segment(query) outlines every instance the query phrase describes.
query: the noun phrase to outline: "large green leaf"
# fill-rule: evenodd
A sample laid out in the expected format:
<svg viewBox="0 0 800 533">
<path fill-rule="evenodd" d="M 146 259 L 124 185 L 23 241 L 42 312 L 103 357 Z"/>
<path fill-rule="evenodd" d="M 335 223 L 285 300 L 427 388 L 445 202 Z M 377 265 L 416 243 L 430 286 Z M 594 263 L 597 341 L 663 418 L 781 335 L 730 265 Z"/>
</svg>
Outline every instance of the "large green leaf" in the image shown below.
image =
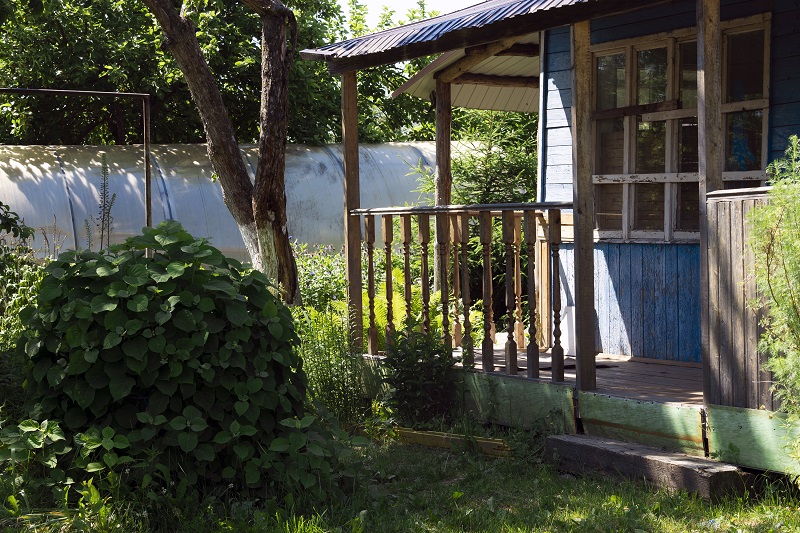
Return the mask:
<svg viewBox="0 0 800 533">
<path fill-rule="evenodd" d="M 191 332 L 195 331 L 197 324 L 192 313 L 187 309 L 181 309 L 173 314 L 172 324 L 179 329 L 186 332 Z"/>
<path fill-rule="evenodd" d="M 127 356 L 137 360 L 143 360 L 148 350 L 148 341 L 144 337 L 138 336 L 126 339 L 121 345 L 121 348 L 124 354 Z"/>
<path fill-rule="evenodd" d="M 127 309 L 134 312 L 141 313 L 147 311 L 149 302 L 147 296 L 140 293 L 135 295 L 127 301 L 126 305 Z"/>
<path fill-rule="evenodd" d="M 232 301 L 225 308 L 226 316 L 231 323 L 235 326 L 241 326 L 250 322 L 251 320 L 245 304 L 240 301 Z"/>
<path fill-rule="evenodd" d="M 135 383 L 135 379 L 128 377 L 116 377 L 110 379 L 109 386 L 109 390 L 113 400 L 117 401 L 129 395 Z"/>
</svg>

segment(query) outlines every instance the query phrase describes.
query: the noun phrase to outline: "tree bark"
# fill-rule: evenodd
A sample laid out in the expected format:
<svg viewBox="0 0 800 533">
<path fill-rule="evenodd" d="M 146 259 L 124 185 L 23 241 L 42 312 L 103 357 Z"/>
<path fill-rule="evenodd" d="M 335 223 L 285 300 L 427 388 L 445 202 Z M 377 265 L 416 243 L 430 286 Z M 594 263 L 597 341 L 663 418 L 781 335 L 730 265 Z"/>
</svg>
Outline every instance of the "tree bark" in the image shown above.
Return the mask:
<svg viewBox="0 0 800 533">
<path fill-rule="evenodd" d="M 231 122 L 215 80 L 198 43 L 194 24 L 175 9 L 172 0 L 142 0 L 155 17 L 165 36 L 164 46 L 172 54 L 183 74 L 202 121 L 206 137 L 208 155 L 222 189 L 223 199 L 239 228 L 254 267 L 278 283 L 284 300 L 291 303 L 298 300 L 297 269 L 286 230 L 286 204 L 284 180 L 288 93 L 288 71 L 291 55 L 286 46 L 286 25 L 295 23 L 293 13 L 279 2 L 271 0 L 243 0 L 262 18 L 262 82 L 261 129 L 255 187 L 250 181 Z"/>
</svg>

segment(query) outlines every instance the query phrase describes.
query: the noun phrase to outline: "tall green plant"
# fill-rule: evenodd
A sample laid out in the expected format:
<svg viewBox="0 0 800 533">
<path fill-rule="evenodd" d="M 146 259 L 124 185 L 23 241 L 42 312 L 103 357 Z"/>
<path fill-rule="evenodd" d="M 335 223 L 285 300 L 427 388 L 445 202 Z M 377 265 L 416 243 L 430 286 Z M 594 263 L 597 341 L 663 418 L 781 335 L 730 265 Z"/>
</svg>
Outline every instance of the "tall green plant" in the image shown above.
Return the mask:
<svg viewBox="0 0 800 533">
<path fill-rule="evenodd" d="M 769 354 L 769 367 L 773 372 L 776 395 L 780 398 L 782 407 L 795 422 L 800 421 L 800 142 L 797 136 L 792 136 L 789 140 L 785 158 L 771 164 L 768 168 L 773 186 L 769 194 L 769 202 L 752 210 L 749 219 L 753 227 L 751 242 L 756 257 L 755 274 L 758 286 L 766 301 L 768 310 L 764 321 L 765 331 L 760 341 L 760 347 Z M 800 459 L 800 441 L 792 443 L 791 454 Z"/>
</svg>

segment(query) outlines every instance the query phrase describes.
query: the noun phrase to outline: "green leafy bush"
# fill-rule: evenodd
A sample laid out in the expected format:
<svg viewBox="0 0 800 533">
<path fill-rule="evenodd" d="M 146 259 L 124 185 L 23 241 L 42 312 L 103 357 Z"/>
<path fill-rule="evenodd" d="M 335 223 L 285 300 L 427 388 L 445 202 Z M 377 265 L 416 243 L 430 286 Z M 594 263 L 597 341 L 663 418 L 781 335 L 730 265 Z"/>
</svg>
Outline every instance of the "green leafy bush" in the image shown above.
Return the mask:
<svg viewBox="0 0 800 533">
<path fill-rule="evenodd" d="M 24 380 L 26 361 L 14 349 L 23 330 L 20 315 L 21 310 L 35 301 L 39 283 L 43 277 L 43 261 L 36 258 L 27 241 L 33 236 L 33 229 L 26 226 L 8 206 L 0 202 L 0 403 L 3 407 L 5 417 L 15 417 L 21 415 L 24 392 L 22 385 Z"/>
<path fill-rule="evenodd" d="M 388 402 L 403 423 L 421 423 L 448 416 L 452 409 L 455 398 L 455 387 L 448 374 L 457 361 L 446 349 L 440 338 L 436 334 L 409 330 L 397 332 L 392 342 L 387 346 L 385 359 L 386 373 L 384 380 L 390 387 Z"/>
<path fill-rule="evenodd" d="M 337 250 L 330 246 L 321 246 L 311 247 L 306 244 L 296 244 L 294 249 L 297 260 L 300 284 L 301 299 L 304 306 L 319 311 L 324 311 L 330 307 L 333 302 L 346 300 L 346 263 L 343 250 Z"/>
<path fill-rule="evenodd" d="M 61 420 L 67 438 L 100 440 L 101 446 L 82 445 L 88 452 L 63 456 L 87 472 L 116 468 L 123 460 L 117 449 L 123 443 L 124 455 L 133 461 L 132 473 L 144 489 L 157 477 L 178 476 L 190 484 L 200 481 L 212 484 L 222 482 L 283 491 L 299 490 L 323 496 L 340 472 L 337 467 L 345 451 L 305 408 L 305 376 L 293 347 L 297 340 L 290 312 L 271 292 L 267 278 L 224 256 L 203 239 L 194 239 L 177 222 L 169 222 L 101 252 L 67 251 L 47 266 L 36 304 L 22 313 L 27 326 L 25 350 L 30 359 L 29 385 L 33 393 L 32 417 L 38 420 Z M 107 431 L 112 431 L 112 447 L 103 445 Z"/>
<path fill-rule="evenodd" d="M 793 421 L 800 422 L 800 298 L 800 193 L 800 142 L 796 136 L 791 136 L 786 153 L 786 158 L 772 163 L 768 168 L 774 186 L 769 195 L 769 203 L 758 207 L 750 213 L 750 221 L 753 229 L 751 243 L 755 253 L 755 274 L 759 289 L 766 299 L 768 312 L 764 322 L 765 330 L 760 343 L 761 348 L 769 354 L 769 367 L 773 372 L 776 395 L 780 398 L 782 408 L 788 412 Z M 792 454 L 800 460 L 800 442 L 793 442 Z"/>
</svg>

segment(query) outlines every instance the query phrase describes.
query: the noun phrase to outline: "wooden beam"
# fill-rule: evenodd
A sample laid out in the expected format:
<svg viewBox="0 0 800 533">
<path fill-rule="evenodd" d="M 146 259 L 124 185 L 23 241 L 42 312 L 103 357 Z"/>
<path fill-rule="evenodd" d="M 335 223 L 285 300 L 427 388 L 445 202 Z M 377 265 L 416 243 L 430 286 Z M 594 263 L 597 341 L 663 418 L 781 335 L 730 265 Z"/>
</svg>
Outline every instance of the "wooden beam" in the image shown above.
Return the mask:
<svg viewBox="0 0 800 533">
<path fill-rule="evenodd" d="M 723 188 L 722 173 L 723 169 L 724 137 L 721 108 L 722 72 L 720 14 L 720 0 L 697 0 L 697 33 L 698 71 L 697 75 L 698 109 L 699 189 L 700 242 L 701 264 L 701 358 L 703 366 L 703 391 L 706 404 L 713 403 L 713 392 L 718 386 L 718 376 L 712 374 L 712 346 L 717 346 L 718 340 L 714 334 L 716 330 L 711 323 L 719 314 L 719 303 L 716 296 L 710 289 L 709 277 L 711 273 L 709 265 L 716 262 L 715 243 L 709 242 L 709 216 L 706 201 L 707 193 Z"/>
<path fill-rule="evenodd" d="M 677 100 L 670 100 L 668 101 L 648 104 L 627 106 L 599 111 L 595 111 L 592 115 L 592 120 L 599 120 L 624 117 L 626 116 L 669 111 L 673 111 L 679 109 L 681 103 Z"/>
<path fill-rule="evenodd" d="M 499 87 L 510 87 L 535 88 L 539 88 L 539 78 L 535 76 L 501 76 L 466 73 L 459 76 L 452 81 L 453 84 L 469 85 L 483 85 Z"/>
<path fill-rule="evenodd" d="M 494 56 L 506 56 L 529 57 L 538 57 L 540 54 L 540 48 L 539 44 L 531 43 L 517 43 L 506 49 L 498 52 Z M 480 45 L 468 47 L 464 50 L 466 55 L 483 55 L 485 52 L 488 45 L 484 44 L 485 45 Z"/>
<path fill-rule="evenodd" d="M 435 87 L 436 95 L 435 101 L 436 109 L 436 162 L 435 205 L 449 205 L 451 201 L 452 178 L 451 171 L 451 126 L 452 118 L 451 95 L 451 84 L 437 78 Z"/>
<path fill-rule="evenodd" d="M 362 292 L 361 267 L 361 231 L 360 216 L 351 214 L 351 210 L 360 208 L 359 148 L 358 142 L 357 78 L 355 71 L 342 74 L 342 129 L 343 151 L 345 253 L 347 264 L 346 278 L 348 286 L 347 291 L 350 332 L 358 349 L 362 349 L 363 341 Z"/>
<path fill-rule="evenodd" d="M 574 216 L 575 312 L 576 385 L 578 390 L 596 390 L 596 365 L 594 286 L 594 254 L 593 229 L 594 201 L 591 168 L 592 146 L 592 86 L 592 58 L 590 48 L 590 25 L 588 20 L 572 25 L 572 109 L 573 198 Z"/>
<path fill-rule="evenodd" d="M 498 41 L 485 45 L 485 51 L 481 54 L 467 55 L 445 68 L 435 74 L 435 78 L 444 82 L 449 83 L 487 59 L 492 57 L 499 52 L 507 49 L 524 37 L 522 36 L 515 36 Z"/>
</svg>

